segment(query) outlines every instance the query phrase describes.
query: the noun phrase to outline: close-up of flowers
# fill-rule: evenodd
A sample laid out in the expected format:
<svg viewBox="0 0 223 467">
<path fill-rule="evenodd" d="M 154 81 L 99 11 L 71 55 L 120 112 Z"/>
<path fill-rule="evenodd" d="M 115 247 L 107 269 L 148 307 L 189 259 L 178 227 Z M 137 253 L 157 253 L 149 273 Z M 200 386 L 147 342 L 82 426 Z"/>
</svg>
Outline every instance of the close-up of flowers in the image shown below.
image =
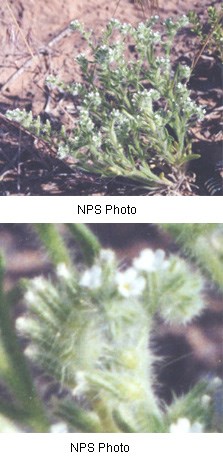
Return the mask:
<svg viewBox="0 0 223 467">
<path fill-rule="evenodd" d="M 3 285 L 3 261 L 1 265 L 0 343 L 1 347 L 0 372 L 0 431 L 75 432 L 134 432 L 193 433 L 217 432 L 222 430 L 221 394 L 223 386 L 221 378 L 206 374 L 188 389 L 173 397 L 171 403 L 167 404 L 158 393 L 159 382 L 156 370 L 156 356 L 152 344 L 156 326 L 166 326 L 171 330 L 184 329 L 183 333 L 187 332 L 188 323 L 197 322 L 204 313 L 207 298 L 206 289 L 212 287 L 220 290 L 223 286 L 221 262 L 222 258 L 219 240 L 223 235 L 222 224 L 162 224 L 157 227 L 164 234 L 171 235 L 183 245 L 174 252 L 160 248 L 143 248 L 129 264 L 119 260 L 111 248 L 101 246 L 98 239 L 87 226 L 80 224 L 68 224 L 65 231 L 69 232 L 82 255 L 80 259 L 70 256 L 62 228 L 52 224 L 37 224 L 30 227 L 48 253 L 52 266 L 50 274 L 40 274 L 30 279 L 24 277 L 13 292 L 5 292 Z M 41 388 L 45 377 L 48 384 L 53 386 L 50 397 L 44 396 Z M 18 302 L 20 311 L 13 324 L 10 307 Z M 196 258 L 193 248 L 196 241 L 203 241 L 204 245 Z M 214 261 L 205 262 L 207 251 L 212 254 Z M 13 402 L 9 408 L 9 397 Z"/>
</svg>

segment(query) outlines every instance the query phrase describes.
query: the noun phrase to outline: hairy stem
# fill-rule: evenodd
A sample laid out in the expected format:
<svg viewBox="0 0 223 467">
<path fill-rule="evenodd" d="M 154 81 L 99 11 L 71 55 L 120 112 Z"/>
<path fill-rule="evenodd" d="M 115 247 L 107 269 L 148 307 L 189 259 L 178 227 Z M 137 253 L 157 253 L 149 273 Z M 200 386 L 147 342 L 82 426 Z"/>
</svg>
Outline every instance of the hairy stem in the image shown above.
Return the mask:
<svg viewBox="0 0 223 467">
<path fill-rule="evenodd" d="M 22 409 L 26 415 L 26 421 L 35 431 L 40 432 L 48 431 L 48 423 L 46 418 L 40 401 L 36 393 L 29 370 L 27 366 L 26 361 L 20 348 L 14 328 L 13 322 L 9 312 L 9 307 L 3 289 L 3 284 L 4 270 L 2 258 L 0 256 L 0 323 L 1 337 L 7 357 L 8 363 L 10 366 L 9 371 L 13 378 L 13 382 L 14 390 L 16 390 L 16 397 L 19 401 Z M 5 406 L 5 414 L 7 411 L 7 406 Z"/>
<path fill-rule="evenodd" d="M 91 265 L 94 261 L 95 258 L 98 254 L 100 250 L 101 246 L 96 237 L 86 225 L 82 224 L 67 224 L 67 226 L 77 242 L 80 246 L 84 257 L 87 264 Z"/>
<path fill-rule="evenodd" d="M 63 239 L 56 228 L 53 224 L 34 224 L 34 227 L 40 239 L 46 248 L 49 255 L 54 265 L 58 265 L 60 263 L 64 263 L 68 265 L 70 264 L 70 255 L 65 244 Z"/>
</svg>

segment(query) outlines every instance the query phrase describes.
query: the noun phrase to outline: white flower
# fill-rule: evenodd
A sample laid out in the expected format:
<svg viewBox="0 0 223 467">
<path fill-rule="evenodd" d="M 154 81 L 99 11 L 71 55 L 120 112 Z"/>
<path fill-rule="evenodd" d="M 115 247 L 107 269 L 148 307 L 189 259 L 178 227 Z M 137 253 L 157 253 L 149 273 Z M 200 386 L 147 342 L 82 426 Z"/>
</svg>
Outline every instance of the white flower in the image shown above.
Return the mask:
<svg viewBox="0 0 223 467">
<path fill-rule="evenodd" d="M 70 26 L 70 28 L 74 30 L 74 31 L 76 30 L 80 30 L 81 26 L 80 22 L 78 22 L 80 21 L 76 19 L 76 20 L 71 21 Z"/>
<path fill-rule="evenodd" d="M 99 257 L 101 261 L 109 264 L 113 263 L 115 260 L 115 254 L 112 250 L 108 249 L 104 249 L 100 251 L 100 253 Z"/>
<path fill-rule="evenodd" d="M 102 142 L 102 136 L 100 132 L 96 135 L 93 135 L 92 138 L 92 142 L 95 147 L 99 149 L 100 149 Z"/>
<path fill-rule="evenodd" d="M 138 296 L 141 294 L 145 287 L 146 283 L 145 279 L 142 277 L 138 276 L 137 272 L 134 268 L 130 268 L 123 272 L 117 272 L 116 277 L 116 282 L 118 286 L 118 290 L 120 294 L 124 297 Z"/>
<path fill-rule="evenodd" d="M 120 31 L 122 34 L 126 34 L 131 33 L 132 29 L 132 26 L 131 25 L 127 23 L 123 23 L 121 26 Z"/>
<path fill-rule="evenodd" d="M 35 290 L 41 292 L 46 291 L 48 286 L 46 281 L 40 276 L 32 280 L 32 286 L 33 286 Z"/>
<path fill-rule="evenodd" d="M 169 432 L 172 433 L 202 433 L 203 431 L 203 427 L 201 423 L 199 422 L 194 422 L 192 425 L 189 419 L 185 418 L 179 418 L 176 423 L 171 424 L 170 427 Z"/>
<path fill-rule="evenodd" d="M 38 356 L 38 350 L 37 346 L 33 344 L 29 344 L 25 349 L 24 352 L 25 356 L 31 359 L 31 360 L 35 360 Z"/>
<path fill-rule="evenodd" d="M 92 104 L 95 106 L 99 106 L 101 103 L 101 99 L 100 95 L 98 91 L 93 92 L 93 91 L 89 92 L 88 93 L 85 98 L 84 97 L 83 103 L 88 106 Z"/>
<path fill-rule="evenodd" d="M 178 79 L 182 79 L 189 78 L 191 73 L 191 71 L 190 67 L 186 65 L 181 65 L 181 63 L 178 67 Z"/>
<path fill-rule="evenodd" d="M 96 289 L 100 287 L 102 283 L 102 271 L 100 266 L 94 265 L 89 269 L 85 271 L 80 280 L 80 285 L 87 288 L 92 289 Z"/>
<path fill-rule="evenodd" d="M 115 18 L 111 18 L 109 22 L 109 24 L 113 27 L 117 27 L 121 26 L 121 25 L 120 21 Z"/>
<path fill-rule="evenodd" d="M 201 403 L 203 408 L 207 408 L 209 407 L 211 402 L 211 398 L 208 394 L 204 394 L 201 398 Z"/>
<path fill-rule="evenodd" d="M 56 272 L 58 277 L 63 279 L 68 280 L 72 277 L 70 270 L 68 268 L 65 263 L 61 263 L 57 265 Z"/>
<path fill-rule="evenodd" d="M 21 317 L 17 318 L 15 323 L 16 329 L 19 333 L 24 334 L 29 333 L 31 329 L 32 330 L 36 330 L 36 326 L 34 321 L 32 318 L 28 318 L 24 316 L 19 316 Z"/>
<path fill-rule="evenodd" d="M 134 266 L 137 270 L 147 272 L 153 272 L 160 269 L 166 269 L 168 266 L 169 262 L 166 260 L 164 260 L 165 256 L 165 252 L 163 250 L 159 249 L 155 251 L 155 253 L 150 249 L 145 249 L 140 253 L 139 257 L 134 260 L 133 263 Z"/>
<path fill-rule="evenodd" d="M 26 302 L 30 305 L 35 305 L 36 301 L 37 298 L 35 293 L 31 290 L 28 290 L 25 294 L 25 296 L 24 297 Z"/>
<path fill-rule="evenodd" d="M 211 390 L 215 390 L 221 387 L 222 383 L 222 379 L 219 377 L 217 376 L 213 378 L 210 383 L 209 386 Z"/>
<path fill-rule="evenodd" d="M 50 426 L 50 433 L 68 433 L 68 428 L 66 423 L 64 422 L 60 422 L 56 423 Z"/>
<path fill-rule="evenodd" d="M 26 300 L 28 304 L 32 305 L 36 304 L 38 293 L 42 293 L 47 292 L 48 288 L 48 284 L 46 280 L 45 280 L 40 276 L 32 280 L 31 284 L 31 288 L 25 293 L 25 300 Z"/>
<path fill-rule="evenodd" d="M 79 397 L 86 393 L 88 390 L 89 392 L 89 385 L 86 379 L 85 373 L 82 371 L 78 371 L 75 376 L 76 381 L 76 385 L 74 389 L 72 391 L 72 395 L 76 397 Z"/>
<path fill-rule="evenodd" d="M 21 427 L 17 426 L 15 423 L 11 421 L 6 417 L 5 416 L 0 414 L 0 433 L 21 433 Z"/>
<path fill-rule="evenodd" d="M 71 89 L 72 96 L 76 96 L 79 95 L 80 91 L 81 93 L 82 87 L 81 83 L 75 83 L 71 86 L 70 90 Z"/>
<path fill-rule="evenodd" d="M 182 16 L 183 17 L 179 18 L 178 23 L 180 27 L 184 27 L 184 26 L 188 25 L 189 21 L 187 16 L 186 15 L 182 15 Z"/>
<path fill-rule="evenodd" d="M 57 155 L 58 153 L 58 157 L 61 159 L 67 158 L 70 152 L 69 147 L 66 145 L 61 145 L 63 144 L 59 145 Z"/>
</svg>

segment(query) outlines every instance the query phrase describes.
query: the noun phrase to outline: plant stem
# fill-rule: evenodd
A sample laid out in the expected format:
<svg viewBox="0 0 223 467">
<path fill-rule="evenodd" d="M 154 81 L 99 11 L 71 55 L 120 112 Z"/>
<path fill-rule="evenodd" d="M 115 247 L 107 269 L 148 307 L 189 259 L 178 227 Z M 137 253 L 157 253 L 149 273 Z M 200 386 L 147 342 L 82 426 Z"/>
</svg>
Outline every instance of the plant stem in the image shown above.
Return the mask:
<svg viewBox="0 0 223 467">
<path fill-rule="evenodd" d="M 58 265 L 60 263 L 65 263 L 66 265 L 70 265 L 70 255 L 65 244 L 63 239 L 56 228 L 54 224 L 34 224 L 34 227 L 40 239 L 46 248 L 49 255 L 54 265 Z"/>
<path fill-rule="evenodd" d="M 214 26 L 213 29 L 211 29 L 206 38 L 201 48 L 198 53 L 195 57 L 192 63 L 191 70 L 191 75 L 194 70 L 200 58 L 213 35 L 219 25 L 220 24 L 221 24 L 223 18 L 223 14 L 221 14 L 218 20 Z M 188 82 L 190 78 L 190 76 L 187 81 Z"/>
<path fill-rule="evenodd" d="M 108 433 L 116 433 L 120 432 L 120 431 L 115 423 L 108 407 L 106 403 L 101 399 L 96 399 L 96 397 L 93 403 L 93 408 L 99 417 L 103 428 L 103 432 Z"/>
<path fill-rule="evenodd" d="M 12 319 L 9 313 L 9 307 L 3 289 L 3 284 L 4 270 L 2 257 L 0 255 L 0 321 L 1 337 L 4 348 L 6 352 L 8 361 L 10 366 L 9 370 L 13 377 L 13 385 L 16 390 L 16 396 L 20 402 L 22 410 L 26 415 L 26 421 L 35 431 L 40 432 L 48 431 L 48 423 L 46 418 L 40 401 L 36 393 L 27 364 L 18 342 Z"/>
<path fill-rule="evenodd" d="M 95 257 L 98 255 L 101 248 L 101 246 L 99 242 L 96 237 L 86 225 L 82 224 L 67 224 L 67 226 L 77 242 L 80 246 L 82 250 L 83 255 L 87 264 L 91 265 L 94 261 Z"/>
<path fill-rule="evenodd" d="M 196 261 L 199 265 L 219 287 L 223 290 L 223 282 L 222 259 L 220 255 L 216 252 L 211 244 L 211 234 L 215 229 L 217 224 L 161 224 L 163 229 L 175 237 L 176 241 L 192 259 Z"/>
</svg>

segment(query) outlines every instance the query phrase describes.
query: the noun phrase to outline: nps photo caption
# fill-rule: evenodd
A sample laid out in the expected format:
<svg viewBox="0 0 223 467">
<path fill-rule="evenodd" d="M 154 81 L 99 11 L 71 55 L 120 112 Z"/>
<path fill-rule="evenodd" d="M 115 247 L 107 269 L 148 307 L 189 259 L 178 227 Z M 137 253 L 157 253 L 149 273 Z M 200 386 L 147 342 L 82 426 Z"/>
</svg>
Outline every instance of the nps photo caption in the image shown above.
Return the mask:
<svg viewBox="0 0 223 467">
<path fill-rule="evenodd" d="M 127 444 L 123 444 L 122 442 L 117 444 L 113 444 L 102 442 L 95 443 L 93 442 L 86 443 L 84 442 L 78 442 L 74 443 L 70 443 L 70 449 L 72 453 L 94 453 L 92 452 L 101 453 L 129 453 L 130 451 L 130 446 Z"/>
<path fill-rule="evenodd" d="M 126 205 L 120 206 L 113 204 L 104 204 L 106 205 L 98 204 L 78 204 L 76 208 L 76 212 L 77 214 L 86 215 L 92 214 L 99 215 L 101 214 L 106 215 L 133 215 L 137 213 L 137 210 L 135 206 Z"/>
</svg>

